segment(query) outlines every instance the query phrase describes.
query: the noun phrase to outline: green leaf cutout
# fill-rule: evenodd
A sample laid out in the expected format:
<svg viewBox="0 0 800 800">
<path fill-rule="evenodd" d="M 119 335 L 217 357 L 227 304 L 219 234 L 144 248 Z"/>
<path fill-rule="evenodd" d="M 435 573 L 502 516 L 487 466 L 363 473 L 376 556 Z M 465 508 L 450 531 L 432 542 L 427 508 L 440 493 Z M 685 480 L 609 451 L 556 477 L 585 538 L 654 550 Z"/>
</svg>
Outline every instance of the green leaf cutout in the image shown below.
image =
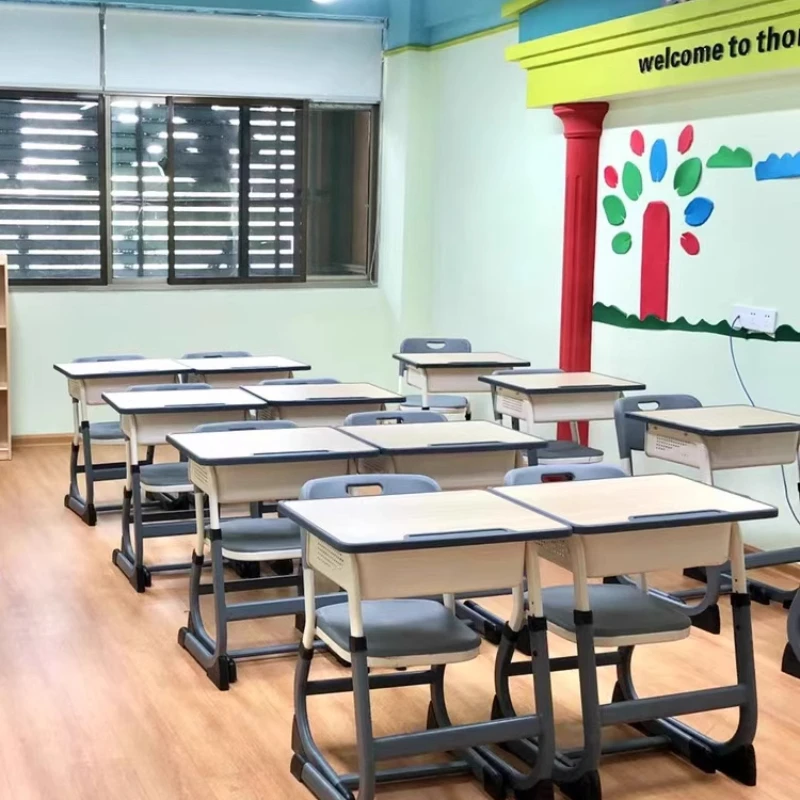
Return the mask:
<svg viewBox="0 0 800 800">
<path fill-rule="evenodd" d="M 641 173 L 637 166 L 630 162 L 626 162 L 623 171 L 622 181 L 624 192 L 630 200 L 635 201 L 641 197 L 643 190 L 643 182 Z"/>
<path fill-rule="evenodd" d="M 674 179 L 674 187 L 680 197 L 684 197 L 693 193 L 697 188 L 700 182 L 702 175 L 702 161 L 698 158 L 692 158 L 683 162 L 676 171 Z"/>
<path fill-rule="evenodd" d="M 622 225 L 626 219 L 626 210 L 624 204 L 620 198 L 614 195 L 609 195 L 603 199 L 603 207 L 609 224 L 616 226 Z"/>
<path fill-rule="evenodd" d="M 624 255 L 628 253 L 632 246 L 632 236 L 626 232 L 621 232 L 615 236 L 612 242 L 612 249 L 615 254 Z"/>
</svg>

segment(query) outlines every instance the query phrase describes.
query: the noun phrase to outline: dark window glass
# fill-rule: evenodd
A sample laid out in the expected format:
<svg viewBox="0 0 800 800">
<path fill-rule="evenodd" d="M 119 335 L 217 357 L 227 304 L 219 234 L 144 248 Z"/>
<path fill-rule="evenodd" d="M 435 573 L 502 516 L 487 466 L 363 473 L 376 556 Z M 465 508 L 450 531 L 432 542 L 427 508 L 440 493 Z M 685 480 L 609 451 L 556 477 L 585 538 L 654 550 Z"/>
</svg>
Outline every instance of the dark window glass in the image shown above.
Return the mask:
<svg viewBox="0 0 800 800">
<path fill-rule="evenodd" d="M 15 98 L 0 98 L 0 249 L 8 254 L 11 280 L 23 281 L 101 280 L 100 184 L 99 175 L 98 130 L 99 104 L 97 97 L 63 99 L 52 97 L 32 96 Z"/>
<path fill-rule="evenodd" d="M 360 108 L 318 105 L 310 107 L 308 140 L 307 189 L 309 206 L 308 217 L 308 276 L 353 276 L 364 277 L 374 272 L 374 227 L 375 209 L 373 203 L 375 179 L 375 125 L 376 111 L 370 107 Z"/>
<path fill-rule="evenodd" d="M 173 115 L 173 173 L 172 200 L 174 211 L 174 262 L 175 280 L 194 279 L 231 281 L 239 277 L 239 149 L 240 109 L 238 105 L 179 102 L 175 101 Z"/>
<path fill-rule="evenodd" d="M 113 279 L 142 278 L 164 278 L 167 274 L 168 255 L 166 158 L 167 146 L 167 106 L 164 98 L 113 98 L 110 104 L 112 225 Z"/>
</svg>

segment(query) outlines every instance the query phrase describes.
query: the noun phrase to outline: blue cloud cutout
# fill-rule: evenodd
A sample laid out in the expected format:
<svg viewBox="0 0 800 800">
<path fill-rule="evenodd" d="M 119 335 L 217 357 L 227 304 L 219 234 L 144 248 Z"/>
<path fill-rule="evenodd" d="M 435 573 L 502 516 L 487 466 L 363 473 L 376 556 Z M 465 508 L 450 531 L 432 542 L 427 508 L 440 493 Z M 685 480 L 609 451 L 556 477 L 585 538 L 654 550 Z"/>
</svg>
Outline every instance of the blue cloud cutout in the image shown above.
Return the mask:
<svg viewBox="0 0 800 800">
<path fill-rule="evenodd" d="M 697 197 L 690 202 L 685 210 L 685 220 L 687 224 L 692 227 L 700 227 L 706 223 L 714 211 L 714 204 L 711 200 L 701 197 Z"/>
<path fill-rule="evenodd" d="M 769 155 L 766 160 L 756 164 L 755 171 L 755 176 L 757 181 L 763 181 L 784 179 L 791 178 L 800 178 L 800 152 L 793 155 L 786 153 L 780 157 L 774 153 Z"/>
</svg>

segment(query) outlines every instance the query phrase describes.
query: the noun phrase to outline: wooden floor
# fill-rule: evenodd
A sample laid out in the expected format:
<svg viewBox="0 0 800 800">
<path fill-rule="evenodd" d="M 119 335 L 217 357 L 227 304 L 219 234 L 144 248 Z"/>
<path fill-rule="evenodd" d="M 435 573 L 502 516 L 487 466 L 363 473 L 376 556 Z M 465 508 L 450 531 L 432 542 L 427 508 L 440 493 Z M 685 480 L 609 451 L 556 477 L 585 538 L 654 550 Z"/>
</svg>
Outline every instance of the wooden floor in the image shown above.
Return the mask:
<svg viewBox="0 0 800 800">
<path fill-rule="evenodd" d="M 16 451 L 13 462 L 0 464 L 0 796 L 4 800 L 72 800 L 208 798 L 222 800 L 287 800 L 311 797 L 289 774 L 293 658 L 240 664 L 238 683 L 227 693 L 218 692 L 175 639 L 187 616 L 187 576 L 156 576 L 146 595 L 136 595 L 111 562 L 111 551 L 118 543 L 119 516 L 104 516 L 96 528 L 87 528 L 61 504 L 67 483 L 67 451 L 60 447 L 33 447 Z M 760 707 L 758 788 L 747 789 L 722 776 L 705 776 L 669 754 L 646 754 L 609 760 L 601 768 L 605 799 L 797 800 L 800 773 L 800 682 L 780 674 L 779 663 L 785 639 L 786 612 L 777 607 L 754 606 Z M 642 649 L 635 658 L 643 695 L 715 685 L 733 680 L 733 652 L 726 606 L 721 638 L 694 631 L 688 641 Z M 479 660 L 450 669 L 447 692 L 453 717 L 460 722 L 487 718 L 492 697 L 493 647 L 485 645 Z M 348 695 L 311 699 L 312 722 L 318 739 L 337 765 L 354 767 L 352 703 Z M 424 728 L 427 691 L 417 687 L 372 693 L 377 734 Z M 429 785 L 406 785 L 383 789 L 378 796 L 398 800 L 473 800 L 486 796 L 467 779 Z M 562 742 L 580 742 L 578 695 L 574 675 L 560 675 L 554 681 L 559 733 Z M 239 625 L 233 644 L 294 638 L 290 619 Z M 726 737 L 735 717 L 727 711 L 692 717 L 694 724 L 716 737 Z M 191 540 L 182 538 L 150 549 L 150 555 L 190 555 Z M 530 708 L 531 686 L 524 678 L 514 678 L 518 706 Z M 323 656 L 314 660 L 314 675 L 336 674 L 340 670 Z M 613 685 L 613 669 L 601 673 L 601 695 L 607 699 Z M 568 655 L 572 646 L 553 639 L 550 652 Z M 550 569 L 547 582 L 563 582 L 564 574 Z M 121 490 L 117 484 L 103 487 L 115 500 Z M 501 599 L 489 604 L 502 613 L 508 601 Z"/>
</svg>

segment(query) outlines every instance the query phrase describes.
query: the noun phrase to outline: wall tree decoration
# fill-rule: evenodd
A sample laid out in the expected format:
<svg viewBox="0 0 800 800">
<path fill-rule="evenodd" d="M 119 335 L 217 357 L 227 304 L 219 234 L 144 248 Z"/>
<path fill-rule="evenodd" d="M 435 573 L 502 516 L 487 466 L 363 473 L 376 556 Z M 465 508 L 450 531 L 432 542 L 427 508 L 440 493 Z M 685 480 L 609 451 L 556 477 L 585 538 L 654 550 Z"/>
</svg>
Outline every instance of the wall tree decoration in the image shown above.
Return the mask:
<svg viewBox="0 0 800 800">
<path fill-rule="evenodd" d="M 667 202 L 653 200 L 647 203 L 642 214 L 641 245 L 641 278 L 639 319 L 644 320 L 650 317 L 666 321 L 668 317 L 670 259 L 673 223 L 673 212 Z M 668 175 L 670 167 L 669 149 L 666 140 L 660 137 L 653 142 L 646 157 L 647 142 L 641 131 L 633 130 L 629 144 L 633 157 L 623 165 L 621 182 L 624 198 L 616 194 L 608 194 L 603 199 L 602 204 L 608 223 L 616 228 L 624 226 L 631 221 L 626 198 L 629 204 L 636 204 L 645 192 L 641 161 L 646 158 L 646 169 L 653 184 L 661 184 Z M 679 156 L 686 156 L 676 166 L 672 180 L 673 189 L 678 198 L 688 198 L 688 203 L 683 209 L 684 223 L 691 228 L 700 228 L 708 222 L 714 212 L 714 203 L 709 199 L 695 195 L 701 183 L 704 165 L 700 158 L 688 156 L 694 143 L 694 127 L 688 124 L 679 135 L 676 148 Z M 621 230 L 612 240 L 612 251 L 622 257 L 632 250 L 634 235 L 628 230 Z M 683 231 L 680 237 L 680 246 L 689 256 L 697 256 L 701 250 L 700 241 L 692 231 Z M 606 185 L 611 190 L 619 189 L 619 169 L 609 165 L 603 172 Z"/>
</svg>

